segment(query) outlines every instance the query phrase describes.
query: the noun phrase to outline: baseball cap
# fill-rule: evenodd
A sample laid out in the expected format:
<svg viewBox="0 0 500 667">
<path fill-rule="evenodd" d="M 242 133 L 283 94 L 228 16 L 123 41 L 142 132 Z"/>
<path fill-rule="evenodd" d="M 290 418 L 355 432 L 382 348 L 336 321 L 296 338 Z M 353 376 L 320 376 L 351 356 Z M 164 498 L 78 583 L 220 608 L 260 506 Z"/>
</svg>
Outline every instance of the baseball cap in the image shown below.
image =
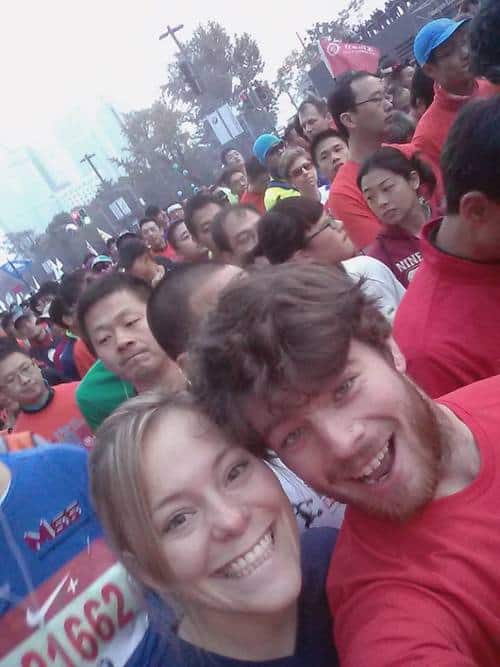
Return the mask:
<svg viewBox="0 0 500 667">
<path fill-rule="evenodd" d="M 166 212 L 170 215 L 172 213 L 179 210 L 182 210 L 183 207 L 178 203 L 174 203 L 168 207 Z"/>
<path fill-rule="evenodd" d="M 271 134 L 261 134 L 256 140 L 253 146 L 253 152 L 254 156 L 258 159 L 261 164 L 265 165 L 267 156 L 271 149 L 282 143 L 281 139 L 275 135 Z"/>
<path fill-rule="evenodd" d="M 112 264 L 112 261 L 110 257 L 105 255 L 98 255 L 92 260 L 90 269 L 93 270 L 97 265 L 102 264 Z"/>
<path fill-rule="evenodd" d="M 430 22 L 422 27 L 415 37 L 414 44 L 414 53 L 417 63 L 421 66 L 425 65 L 428 61 L 431 55 L 432 51 L 447 41 L 465 22 L 470 21 L 470 18 L 465 18 L 459 21 L 455 21 L 447 18 L 442 18 Z"/>
</svg>

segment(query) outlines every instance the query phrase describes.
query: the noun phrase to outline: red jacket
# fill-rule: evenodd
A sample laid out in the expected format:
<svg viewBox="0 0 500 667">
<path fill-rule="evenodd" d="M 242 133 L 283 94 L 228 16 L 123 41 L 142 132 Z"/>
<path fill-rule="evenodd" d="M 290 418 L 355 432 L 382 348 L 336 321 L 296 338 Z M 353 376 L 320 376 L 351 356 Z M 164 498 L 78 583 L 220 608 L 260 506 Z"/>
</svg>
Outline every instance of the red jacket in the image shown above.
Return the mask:
<svg viewBox="0 0 500 667">
<path fill-rule="evenodd" d="M 452 95 L 436 84 L 434 85 L 435 95 L 433 102 L 421 118 L 418 124 L 412 141 L 413 145 L 427 157 L 434 166 L 439 165 L 441 152 L 450 129 L 458 113 L 471 99 L 481 97 L 490 97 L 498 93 L 498 87 L 483 79 L 478 79 L 473 92 L 470 96 Z"/>
<path fill-rule="evenodd" d="M 424 226 L 421 242 L 423 260 L 398 309 L 394 323 L 394 336 L 407 362 L 407 372 L 431 397 L 437 397 L 478 380 L 500 373 L 500 356 L 498 338 L 500 327 L 500 262 L 480 263 L 452 256 L 440 250 L 433 244 L 432 239 L 440 223 L 438 219 Z"/>
</svg>

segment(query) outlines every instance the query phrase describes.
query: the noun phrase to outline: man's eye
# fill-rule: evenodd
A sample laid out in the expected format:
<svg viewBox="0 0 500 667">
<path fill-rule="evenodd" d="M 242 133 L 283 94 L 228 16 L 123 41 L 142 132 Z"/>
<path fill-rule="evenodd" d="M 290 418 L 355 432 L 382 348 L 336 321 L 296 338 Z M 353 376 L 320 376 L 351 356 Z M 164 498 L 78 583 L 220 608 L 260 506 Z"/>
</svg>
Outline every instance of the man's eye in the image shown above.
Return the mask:
<svg viewBox="0 0 500 667">
<path fill-rule="evenodd" d="M 339 401 L 346 397 L 349 393 L 354 383 L 355 378 L 350 378 L 344 382 L 340 385 L 334 390 L 333 395 L 334 401 Z"/>
<path fill-rule="evenodd" d="M 97 340 L 98 345 L 102 345 L 109 341 L 109 336 L 106 336 L 101 338 Z"/>
<path fill-rule="evenodd" d="M 292 447 L 299 443 L 304 433 L 304 428 L 300 427 L 290 432 L 283 440 L 281 448 L 283 449 Z"/>
</svg>

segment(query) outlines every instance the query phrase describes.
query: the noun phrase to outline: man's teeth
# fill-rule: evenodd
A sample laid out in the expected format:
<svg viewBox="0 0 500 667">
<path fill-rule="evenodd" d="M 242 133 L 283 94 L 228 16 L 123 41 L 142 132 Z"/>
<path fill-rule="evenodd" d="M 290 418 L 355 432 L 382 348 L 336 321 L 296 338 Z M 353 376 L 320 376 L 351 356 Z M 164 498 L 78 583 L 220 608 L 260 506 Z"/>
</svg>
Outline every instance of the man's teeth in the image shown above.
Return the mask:
<svg viewBox="0 0 500 667">
<path fill-rule="evenodd" d="M 389 448 L 389 442 L 383 450 L 382 450 L 374 457 L 370 463 L 366 465 L 359 476 L 354 479 L 362 479 L 369 476 L 381 465 L 384 458 L 388 452 Z"/>
<path fill-rule="evenodd" d="M 254 547 L 245 554 L 236 559 L 223 568 L 220 572 L 225 578 L 237 578 L 250 575 L 264 563 L 271 555 L 273 547 L 273 537 L 271 531 L 268 531 Z"/>
</svg>

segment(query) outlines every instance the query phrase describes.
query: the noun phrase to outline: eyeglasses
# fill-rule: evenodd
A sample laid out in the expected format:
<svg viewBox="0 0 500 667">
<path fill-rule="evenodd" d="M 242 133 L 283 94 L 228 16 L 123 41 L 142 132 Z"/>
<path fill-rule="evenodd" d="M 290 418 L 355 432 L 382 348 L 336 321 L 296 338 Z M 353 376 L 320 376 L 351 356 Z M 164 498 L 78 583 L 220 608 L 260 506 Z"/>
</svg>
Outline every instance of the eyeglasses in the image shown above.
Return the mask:
<svg viewBox="0 0 500 667">
<path fill-rule="evenodd" d="M 341 230 L 343 226 L 342 222 L 333 218 L 328 218 L 322 226 L 317 231 L 310 235 L 311 236 L 306 237 L 304 245 L 307 245 L 313 239 L 324 231 L 329 228 L 337 232 Z"/>
<path fill-rule="evenodd" d="M 392 102 L 393 95 L 387 92 L 385 93 L 379 93 L 367 99 L 360 102 L 356 102 L 355 105 L 357 107 L 369 103 L 373 103 L 378 106 L 382 106 L 385 101 L 389 101 Z"/>
<path fill-rule="evenodd" d="M 292 170 L 291 169 L 290 176 L 293 178 L 297 178 L 303 174 L 308 173 L 313 167 L 313 163 L 309 161 L 304 163 L 298 167 Z"/>
</svg>

